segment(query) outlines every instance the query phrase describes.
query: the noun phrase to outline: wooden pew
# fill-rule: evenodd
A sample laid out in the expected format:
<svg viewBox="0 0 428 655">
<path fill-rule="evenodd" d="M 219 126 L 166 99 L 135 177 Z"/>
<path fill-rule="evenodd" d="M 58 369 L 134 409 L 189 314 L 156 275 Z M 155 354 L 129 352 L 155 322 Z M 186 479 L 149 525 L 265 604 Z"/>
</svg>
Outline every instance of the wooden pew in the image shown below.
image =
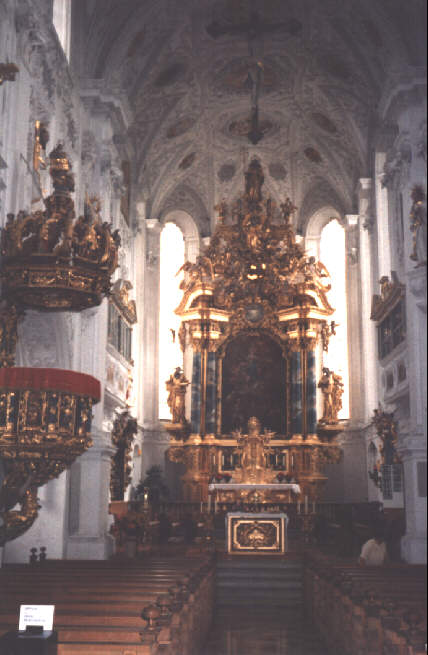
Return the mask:
<svg viewBox="0 0 428 655">
<path fill-rule="evenodd" d="M 143 565 L 112 562 L 48 562 L 35 566 L 22 565 L 7 566 L 0 570 L 0 634 L 16 627 L 19 603 L 55 604 L 55 627 L 59 635 L 59 655 L 67 655 L 73 653 L 108 653 L 124 655 L 153 655 L 161 651 L 166 655 L 189 655 L 197 651 L 210 625 L 213 601 L 213 561 L 207 557 L 196 560 L 183 559 L 176 561 L 151 560 Z"/>
<path fill-rule="evenodd" d="M 402 655 L 414 655 L 425 652 L 426 628 L 424 607 L 426 602 L 426 567 L 402 565 L 379 567 L 358 567 L 354 562 L 335 560 L 318 553 L 307 553 L 305 576 L 305 593 L 309 614 L 333 652 L 340 652 L 346 655 L 376 655 L 380 653 Z"/>
</svg>

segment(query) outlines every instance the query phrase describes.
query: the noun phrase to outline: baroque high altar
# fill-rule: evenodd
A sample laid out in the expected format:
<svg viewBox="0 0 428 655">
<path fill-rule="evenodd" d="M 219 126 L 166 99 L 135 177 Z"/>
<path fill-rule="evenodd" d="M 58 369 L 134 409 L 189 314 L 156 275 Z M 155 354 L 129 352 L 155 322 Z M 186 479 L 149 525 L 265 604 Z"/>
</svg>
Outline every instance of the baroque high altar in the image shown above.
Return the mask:
<svg viewBox="0 0 428 655">
<path fill-rule="evenodd" d="M 259 162 L 253 159 L 245 176 L 245 193 L 231 208 L 222 203 L 216 207 L 219 213 L 217 225 L 209 245 L 196 262 L 184 264 L 183 298 L 176 312 L 182 320 L 179 335 L 186 362 L 193 361 L 186 375 L 178 368 L 167 382 L 172 421 L 165 426 L 173 438 L 168 454 L 170 461 L 184 463 L 186 471 L 183 476 L 183 501 L 207 501 L 208 484 L 214 480 L 242 481 L 254 462 L 244 462 L 242 444 L 248 434 L 263 436 L 263 454 L 258 453 L 257 484 L 292 480 L 299 483 L 302 494 L 312 501 L 319 499 L 323 484 L 327 479 L 323 471 L 326 463 L 339 461 L 341 451 L 334 441 L 342 428 L 338 420 L 343 388 L 340 377 L 322 365 L 322 358 L 335 327 L 328 320 L 334 310 L 328 302 L 329 274 L 323 264 L 306 255 L 296 240 L 290 217 L 296 209 L 288 198 L 278 209 L 270 199 L 263 200 L 262 191 L 264 176 Z M 265 492 L 262 501 L 293 500 L 290 496 Z M 185 399 L 190 397 L 190 412 L 186 417 Z M 317 419 L 317 405 L 324 408 Z"/>
</svg>

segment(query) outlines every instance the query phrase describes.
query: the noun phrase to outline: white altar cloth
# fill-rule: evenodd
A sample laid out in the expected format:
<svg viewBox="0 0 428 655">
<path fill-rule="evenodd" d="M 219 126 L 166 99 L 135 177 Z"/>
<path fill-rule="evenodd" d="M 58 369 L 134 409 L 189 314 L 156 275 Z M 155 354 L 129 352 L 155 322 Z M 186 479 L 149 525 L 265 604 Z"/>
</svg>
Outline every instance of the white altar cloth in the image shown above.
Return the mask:
<svg viewBox="0 0 428 655">
<path fill-rule="evenodd" d="M 226 491 L 229 490 L 247 490 L 254 489 L 275 490 L 279 491 L 290 490 L 295 494 L 300 494 L 301 490 L 299 485 L 295 483 L 284 483 L 262 484 L 256 484 L 218 483 L 211 483 L 208 487 L 209 492 L 220 490 Z"/>
</svg>

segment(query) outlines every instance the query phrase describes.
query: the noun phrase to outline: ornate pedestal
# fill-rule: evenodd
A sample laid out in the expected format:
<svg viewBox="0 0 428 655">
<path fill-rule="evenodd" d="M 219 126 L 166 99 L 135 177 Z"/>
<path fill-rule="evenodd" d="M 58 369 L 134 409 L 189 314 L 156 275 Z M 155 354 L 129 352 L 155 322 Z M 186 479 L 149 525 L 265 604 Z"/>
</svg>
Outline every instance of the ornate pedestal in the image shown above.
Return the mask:
<svg viewBox="0 0 428 655">
<path fill-rule="evenodd" d="M 228 513 L 226 518 L 227 552 L 230 554 L 262 555 L 271 554 L 281 555 L 287 550 L 287 530 L 288 518 L 286 514 L 280 513 L 249 513 L 237 512 L 235 513 Z"/>
</svg>

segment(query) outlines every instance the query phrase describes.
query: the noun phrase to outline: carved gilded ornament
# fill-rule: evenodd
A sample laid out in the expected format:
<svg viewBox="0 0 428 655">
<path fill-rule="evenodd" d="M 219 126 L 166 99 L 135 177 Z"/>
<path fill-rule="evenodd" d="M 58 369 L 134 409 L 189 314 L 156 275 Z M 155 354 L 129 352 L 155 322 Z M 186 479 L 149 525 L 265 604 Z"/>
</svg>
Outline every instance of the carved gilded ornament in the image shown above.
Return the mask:
<svg viewBox="0 0 428 655">
<path fill-rule="evenodd" d="M 0 368 L 5 367 L 10 367 L 14 366 L 18 334 L 18 321 L 23 318 L 23 312 L 18 310 L 15 306 L 3 302 L 0 306 Z"/>
<path fill-rule="evenodd" d="M 333 311 L 326 296 L 330 288 L 329 274 L 325 267 L 313 257 L 307 258 L 296 239 L 290 220 L 295 208 L 289 198 L 278 209 L 270 199 L 262 199 L 263 172 L 257 160 L 252 160 L 246 175 L 246 192 L 231 208 L 223 201 L 218 207 L 220 216 L 209 245 L 194 264 L 187 262 L 182 268 L 186 275 L 181 285 L 184 297 L 175 312 L 189 325 L 194 349 L 206 347 L 215 350 L 229 337 L 244 329 L 266 329 L 275 333 L 279 339 L 285 340 L 281 325 L 297 319 L 309 319 L 315 322 L 324 321 Z M 317 330 L 310 334 L 299 334 L 299 338 L 309 339 L 307 346 L 311 348 L 317 337 Z"/>
<path fill-rule="evenodd" d="M 112 285 L 111 296 L 112 301 L 127 322 L 131 325 L 135 324 L 137 320 L 136 304 L 134 300 L 129 297 L 131 291 L 133 287 L 131 282 L 128 280 L 119 279 Z"/>
<path fill-rule="evenodd" d="M 260 434 L 261 425 L 259 420 L 255 417 L 251 417 L 248 422 L 248 434 L 242 434 L 240 431 L 234 432 L 232 436 L 236 439 L 237 446 L 236 451 L 240 456 L 240 465 L 235 472 L 234 479 L 237 483 L 252 484 L 270 484 L 278 473 L 266 467 L 267 456 L 273 452 L 269 445 L 275 433 L 268 431 Z"/>
<path fill-rule="evenodd" d="M 74 460 L 92 445 L 90 434 L 93 403 L 100 399 L 100 389 L 98 381 L 88 375 L 55 369 L 4 368 L 0 370 L 0 456 L 3 461 L 5 476 L 0 492 L 0 515 L 3 522 L 0 528 L 0 543 L 17 538 L 27 530 L 37 517 L 37 488 L 59 475 L 72 464 Z M 17 504 L 21 506 L 19 510 L 13 509 Z"/>
<path fill-rule="evenodd" d="M 375 428 L 378 436 L 381 440 L 382 444 L 380 449 L 382 465 L 390 465 L 401 461 L 396 449 L 398 436 L 397 433 L 397 424 L 394 418 L 394 412 L 389 413 L 383 410 L 380 407 L 374 410 L 374 415 L 371 423 Z"/>
<path fill-rule="evenodd" d="M 61 143 L 49 155 L 50 173 L 54 189 L 53 193 L 43 200 L 47 209 L 30 213 L 21 210 L 17 215 L 9 214 L 1 235 L 3 296 L 25 307 L 54 310 L 79 310 L 98 305 L 104 296 L 110 293 L 110 277 L 117 267 L 120 238 L 117 230 L 112 232 L 110 224 L 102 221 L 95 201 L 87 205 L 84 215 L 75 220 L 74 203 L 69 194 L 74 191 L 74 180 L 71 163 Z"/>
<path fill-rule="evenodd" d="M 111 500 L 123 500 L 125 492 L 131 481 L 132 468 L 131 465 L 131 451 L 134 439 L 138 431 L 136 419 L 130 416 L 128 409 L 118 414 L 113 424 L 112 435 L 112 443 L 116 448 L 116 452 L 112 457 L 112 462 L 110 479 Z"/>
<path fill-rule="evenodd" d="M 19 69 L 17 65 L 11 62 L 6 63 L 0 63 L 0 86 L 6 81 L 15 81 L 16 75 L 19 71 Z"/>
<path fill-rule="evenodd" d="M 380 288 L 380 295 L 373 295 L 370 319 L 378 322 L 382 321 L 391 311 L 404 296 L 406 286 L 399 282 L 398 278 L 395 271 L 391 271 L 391 281 L 388 276 L 384 276 L 379 280 Z"/>
</svg>

